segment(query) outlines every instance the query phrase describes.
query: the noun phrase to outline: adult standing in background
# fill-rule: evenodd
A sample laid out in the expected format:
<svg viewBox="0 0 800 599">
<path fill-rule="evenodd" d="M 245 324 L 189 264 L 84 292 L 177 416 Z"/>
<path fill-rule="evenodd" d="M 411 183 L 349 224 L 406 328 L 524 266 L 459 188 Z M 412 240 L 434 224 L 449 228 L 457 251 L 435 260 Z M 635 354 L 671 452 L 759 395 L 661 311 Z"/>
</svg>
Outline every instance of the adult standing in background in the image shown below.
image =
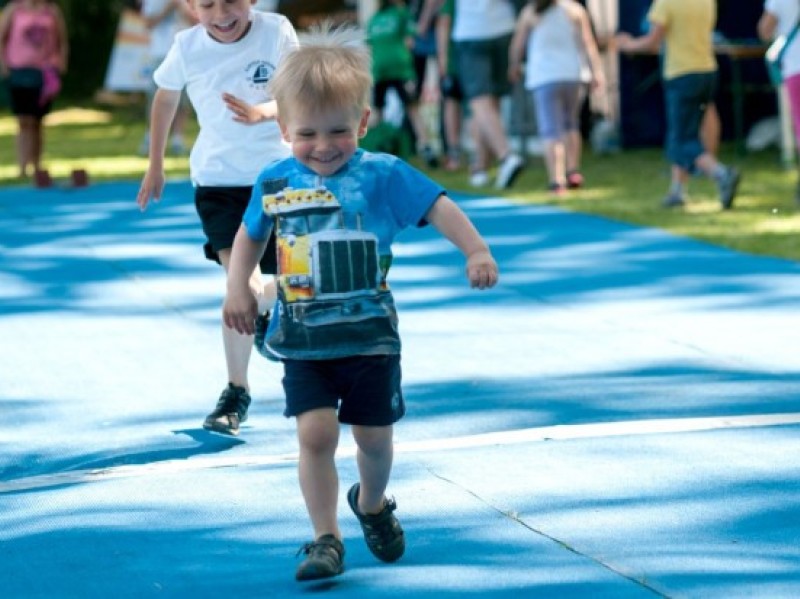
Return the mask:
<svg viewBox="0 0 800 599">
<path fill-rule="evenodd" d="M 573 0 L 531 0 L 520 13 L 510 50 L 509 78 L 515 83 L 521 79 L 523 58 L 527 55 L 524 77 L 525 86 L 533 95 L 539 133 L 545 143 L 545 157 L 551 193 L 562 194 L 567 188 L 574 189 L 583 186 L 583 177 L 579 170 L 582 145 L 580 126 L 581 107 L 586 97 L 589 84 L 596 88 L 603 86 L 603 74 L 599 53 L 586 9 Z"/>
<path fill-rule="evenodd" d="M 499 162 L 495 183 L 498 190 L 510 187 L 525 165 L 522 157 L 511 149 L 500 113 L 500 99 L 511 92 L 511 85 L 508 79 L 508 53 L 516 18 L 514 4 L 509 0 L 456 0 L 456 8 L 452 34 L 452 39 L 456 46 L 458 64 L 463 92 L 468 101 L 474 125 L 473 134 L 480 137 L 480 143 L 477 138 L 474 144 L 486 146 Z M 476 163 L 472 166 L 473 180 L 488 169 L 489 164 Z"/>
<path fill-rule="evenodd" d="M 15 0 L 5 8 L 0 19 L 0 73 L 7 81 L 11 105 L 11 109 L 17 120 L 18 128 L 16 146 L 20 179 L 43 172 L 41 163 L 44 144 L 43 118 L 51 111 L 53 101 L 60 90 L 61 76 L 67 71 L 68 55 L 68 43 L 66 27 L 63 15 L 58 6 L 49 0 Z"/>
<path fill-rule="evenodd" d="M 690 170 L 696 167 L 716 182 L 722 207 L 729 210 L 733 205 L 740 179 L 739 171 L 721 164 L 703 145 L 700 134 L 702 119 L 709 104 L 713 101 L 717 80 L 717 66 L 713 46 L 712 35 L 717 16 L 715 0 L 655 0 L 647 16 L 651 26 L 645 35 L 634 37 L 626 33 L 619 34 L 616 39 L 617 48 L 623 52 L 658 52 L 664 41 L 665 47 L 663 74 L 667 127 L 666 152 L 672 166 L 671 187 L 662 203 L 666 207 L 678 207 L 685 205 Z"/>
<path fill-rule="evenodd" d="M 173 43 L 175 34 L 193 24 L 196 20 L 185 0 L 141 0 L 141 14 L 150 33 L 150 42 L 148 50 L 148 62 L 147 67 L 149 82 L 147 91 L 146 115 L 148 124 L 154 95 L 157 87 L 152 79 L 152 75 L 164 59 Z M 184 137 L 185 126 L 190 110 L 188 99 L 184 93 L 172 124 L 170 148 L 174 154 L 182 154 L 186 152 Z M 146 132 L 138 152 L 145 157 L 149 154 L 150 134 Z"/>
<path fill-rule="evenodd" d="M 796 0 L 765 0 L 763 12 L 758 22 L 757 29 L 760 38 L 764 41 L 770 41 L 779 35 L 788 36 L 800 18 L 800 2 Z M 796 34 L 783 54 L 781 65 L 784 84 L 787 92 L 797 148 L 800 148 L 800 34 Z M 795 201 L 800 203 L 800 175 L 799 173 L 795 195 Z"/>
</svg>

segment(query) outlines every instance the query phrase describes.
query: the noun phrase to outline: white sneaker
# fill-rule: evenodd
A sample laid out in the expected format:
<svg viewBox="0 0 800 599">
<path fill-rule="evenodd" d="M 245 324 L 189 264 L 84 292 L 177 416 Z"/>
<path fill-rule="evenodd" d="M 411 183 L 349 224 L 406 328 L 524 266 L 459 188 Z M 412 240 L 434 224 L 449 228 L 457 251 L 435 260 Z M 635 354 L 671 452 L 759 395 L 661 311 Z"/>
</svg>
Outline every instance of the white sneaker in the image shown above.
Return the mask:
<svg viewBox="0 0 800 599">
<path fill-rule="evenodd" d="M 506 189 L 511 186 L 524 167 L 524 162 L 521 156 L 515 153 L 510 153 L 502 162 L 499 167 L 495 185 L 496 189 Z"/>
<path fill-rule="evenodd" d="M 489 177 L 486 171 L 479 170 L 470 173 L 469 180 L 469 184 L 473 187 L 483 187 L 489 184 Z"/>
</svg>

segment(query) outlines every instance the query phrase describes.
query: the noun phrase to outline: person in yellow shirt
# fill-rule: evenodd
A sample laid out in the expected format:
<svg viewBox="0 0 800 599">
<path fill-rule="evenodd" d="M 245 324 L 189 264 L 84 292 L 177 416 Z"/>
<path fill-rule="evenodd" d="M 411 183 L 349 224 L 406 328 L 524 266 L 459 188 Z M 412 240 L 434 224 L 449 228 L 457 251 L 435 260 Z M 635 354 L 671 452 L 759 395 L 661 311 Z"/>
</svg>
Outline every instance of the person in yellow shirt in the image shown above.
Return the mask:
<svg viewBox="0 0 800 599">
<path fill-rule="evenodd" d="M 663 79 L 667 124 L 666 154 L 672 166 L 671 187 L 663 202 L 665 207 L 680 207 L 686 203 L 689 174 L 693 167 L 715 180 L 723 210 L 732 208 L 741 177 L 740 171 L 719 162 L 712 151 L 704 147 L 701 134 L 701 124 L 707 107 L 712 103 L 717 83 L 717 67 L 712 38 L 716 17 L 716 0 L 654 0 L 647 17 L 651 27 L 645 35 L 634 37 L 626 33 L 617 34 L 615 42 L 619 51 L 630 53 L 657 53 L 664 43 Z"/>
</svg>

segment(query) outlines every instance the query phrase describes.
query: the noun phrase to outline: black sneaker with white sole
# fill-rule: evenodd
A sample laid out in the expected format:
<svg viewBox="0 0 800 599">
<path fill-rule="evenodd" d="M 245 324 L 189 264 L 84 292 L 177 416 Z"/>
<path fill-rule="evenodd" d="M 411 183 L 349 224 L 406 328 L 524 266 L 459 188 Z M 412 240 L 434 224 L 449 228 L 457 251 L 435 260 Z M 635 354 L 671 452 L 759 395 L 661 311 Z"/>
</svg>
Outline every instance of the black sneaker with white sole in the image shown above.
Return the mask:
<svg viewBox="0 0 800 599">
<path fill-rule="evenodd" d="M 246 389 L 229 383 L 222 393 L 214 410 L 206 418 L 203 424 L 204 429 L 235 436 L 239 434 L 240 423 L 246 421 L 251 398 Z"/>
</svg>

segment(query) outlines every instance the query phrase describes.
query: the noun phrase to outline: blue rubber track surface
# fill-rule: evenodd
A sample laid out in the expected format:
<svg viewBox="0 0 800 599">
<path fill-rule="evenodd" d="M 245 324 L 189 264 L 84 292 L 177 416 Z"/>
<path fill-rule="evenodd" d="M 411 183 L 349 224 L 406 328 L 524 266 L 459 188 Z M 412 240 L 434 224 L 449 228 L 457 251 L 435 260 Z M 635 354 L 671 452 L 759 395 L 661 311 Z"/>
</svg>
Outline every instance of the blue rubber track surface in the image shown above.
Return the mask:
<svg viewBox="0 0 800 599">
<path fill-rule="evenodd" d="M 0 596 L 5 598 L 266 597 L 326 596 L 353 598 L 787 597 L 800 597 L 800 264 L 750 256 L 649 229 L 499 198 L 455 196 L 494 249 L 502 280 L 491 292 L 469 290 L 459 252 L 429 227 L 403 233 L 389 278 L 400 310 L 407 416 L 397 425 L 395 467 L 389 488 L 407 536 L 407 553 L 397 564 L 381 564 L 369 554 L 344 495 L 357 476 L 351 432 L 343 427 L 337 461 L 340 477 L 339 513 L 347 552 L 345 574 L 325 583 L 295 583 L 296 552 L 312 535 L 297 483 L 294 422 L 282 416 L 281 368 L 254 355 L 249 372 L 254 402 L 238 439 L 209 433 L 200 426 L 227 381 L 221 353 L 220 311 L 225 275 L 202 255 L 203 240 L 188 182 L 169 182 L 162 201 L 141 214 L 135 204 L 136 183 L 98 184 L 82 190 L 0 190 Z"/>
</svg>

